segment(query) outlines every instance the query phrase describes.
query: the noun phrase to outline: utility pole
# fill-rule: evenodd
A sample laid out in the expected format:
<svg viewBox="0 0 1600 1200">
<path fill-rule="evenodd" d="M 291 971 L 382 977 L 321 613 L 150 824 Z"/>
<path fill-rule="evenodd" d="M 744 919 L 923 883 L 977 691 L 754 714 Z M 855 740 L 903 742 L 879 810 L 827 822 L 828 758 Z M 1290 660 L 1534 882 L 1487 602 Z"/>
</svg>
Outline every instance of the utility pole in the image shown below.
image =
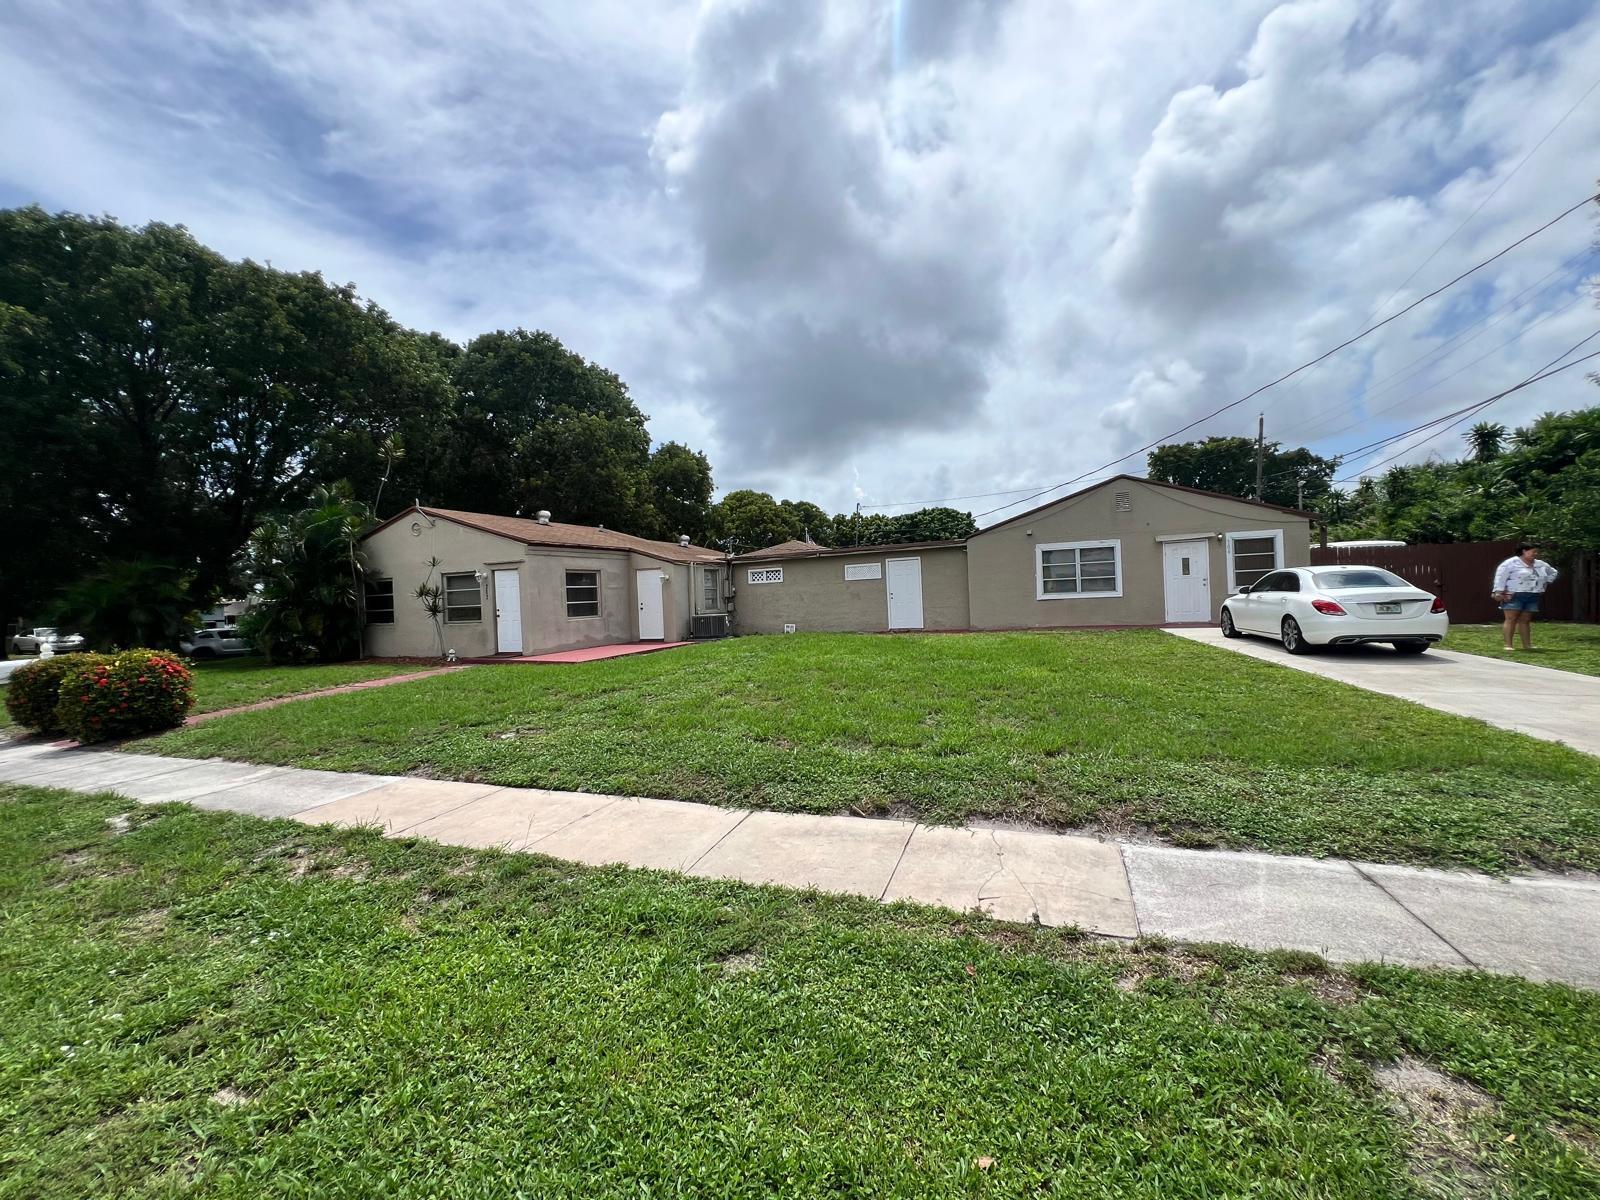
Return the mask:
<svg viewBox="0 0 1600 1200">
<path fill-rule="evenodd" d="M 860 536 L 861 530 L 860 525 L 862 504 L 858 501 L 855 505 L 854 513 L 855 519 L 853 523 L 855 539 L 855 545 L 859 546 L 861 542 Z"/>
<path fill-rule="evenodd" d="M 1297 508 L 1304 509 L 1304 501 L 1303 497 L 1304 485 L 1304 480 L 1301 478 L 1297 480 Z"/>
<path fill-rule="evenodd" d="M 1264 413 L 1258 415 L 1258 433 L 1256 441 L 1255 462 L 1255 498 L 1258 502 L 1263 500 L 1264 437 Z"/>
</svg>

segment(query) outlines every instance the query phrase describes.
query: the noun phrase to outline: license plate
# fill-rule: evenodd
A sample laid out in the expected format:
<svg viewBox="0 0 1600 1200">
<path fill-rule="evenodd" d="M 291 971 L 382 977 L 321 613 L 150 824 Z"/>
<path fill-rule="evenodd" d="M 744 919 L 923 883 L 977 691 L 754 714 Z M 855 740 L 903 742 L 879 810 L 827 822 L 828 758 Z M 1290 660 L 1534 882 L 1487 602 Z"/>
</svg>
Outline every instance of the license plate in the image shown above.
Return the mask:
<svg viewBox="0 0 1600 1200">
<path fill-rule="evenodd" d="M 1380 603 L 1375 606 L 1376 613 L 1380 615 L 1395 615 L 1402 613 L 1402 606 L 1398 603 Z"/>
</svg>

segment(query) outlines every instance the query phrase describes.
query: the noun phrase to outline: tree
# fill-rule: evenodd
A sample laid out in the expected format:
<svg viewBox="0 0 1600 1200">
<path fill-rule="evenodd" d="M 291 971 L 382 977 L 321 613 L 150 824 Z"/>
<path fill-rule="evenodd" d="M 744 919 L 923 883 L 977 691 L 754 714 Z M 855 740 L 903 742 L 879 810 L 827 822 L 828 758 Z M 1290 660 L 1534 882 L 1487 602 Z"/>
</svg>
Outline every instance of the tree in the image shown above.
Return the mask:
<svg viewBox="0 0 1600 1200">
<path fill-rule="evenodd" d="M 52 563 L 27 544 L 0 561 L 0 609 L 37 605 L 65 583 L 107 562 L 168 561 L 181 572 L 193 607 L 202 607 L 230 584 L 237 552 L 262 516 L 291 507 L 305 498 L 340 430 L 374 422 L 373 408 L 425 405 L 445 379 L 417 349 L 417 340 L 347 286 L 220 257 L 178 227 L 154 224 L 130 230 L 109 219 L 47 214 L 36 207 L 0 212 L 0 403 L 28 425 L 29 436 L 0 442 L 0 478 L 7 478 L 7 511 L 20 526 L 50 538 Z"/>
<path fill-rule="evenodd" d="M 251 533 L 247 553 L 247 570 L 259 587 L 261 601 L 240 624 L 271 662 L 288 663 L 341 660 L 359 653 L 362 630 L 359 601 L 365 576 L 359 538 L 374 523 L 370 508 L 356 500 L 348 483 L 314 490 L 309 506 L 285 517 L 266 520 Z"/>
<path fill-rule="evenodd" d="M 443 464 L 433 487 L 427 490 L 441 506 L 529 515 L 546 508 L 559 520 L 650 535 L 656 527 L 649 470 L 650 442 L 644 414 L 630 400 L 626 387 L 615 374 L 570 352 L 551 334 L 518 329 L 475 337 L 455 362 L 452 375 L 458 397 Z"/>
<path fill-rule="evenodd" d="M 820 506 L 808 501 L 782 500 L 778 505 L 786 514 L 791 528 L 798 530 L 798 536 L 803 540 L 807 538 L 820 545 L 826 546 L 833 545 L 833 521 Z"/>
<path fill-rule="evenodd" d="M 1151 452 L 1146 460 L 1150 479 L 1247 498 L 1255 498 L 1255 442 L 1245 437 L 1212 437 L 1201 441 L 1164 445 Z M 1264 447 L 1262 499 L 1273 504 L 1313 507 L 1329 491 L 1336 468 L 1335 460 L 1322 458 L 1303 447 L 1285 451 L 1274 441 Z"/>
<path fill-rule="evenodd" d="M 145 647 L 175 649 L 179 637 L 194 626 L 195 610 L 182 568 L 160 559 L 105 563 L 71 585 L 54 608 L 56 625 L 82 634 L 91 650 L 108 650 Z"/>
<path fill-rule="evenodd" d="M 687 534 L 693 542 L 702 544 L 710 534 L 713 485 L 711 465 L 705 455 L 677 442 L 666 442 L 652 453 L 648 465 L 650 500 L 656 519 L 653 535 L 663 540 L 672 540 Z"/>
<path fill-rule="evenodd" d="M 1499 457 L 1503 450 L 1507 431 L 1505 426 L 1495 423 L 1482 421 L 1474 424 L 1464 436 L 1472 451 L 1473 458 L 1480 462 L 1487 462 Z"/>
<path fill-rule="evenodd" d="M 713 509 L 713 531 L 716 540 L 737 554 L 799 538 L 801 531 L 792 512 L 781 507 L 770 494 L 747 489 L 730 492 Z"/>
</svg>

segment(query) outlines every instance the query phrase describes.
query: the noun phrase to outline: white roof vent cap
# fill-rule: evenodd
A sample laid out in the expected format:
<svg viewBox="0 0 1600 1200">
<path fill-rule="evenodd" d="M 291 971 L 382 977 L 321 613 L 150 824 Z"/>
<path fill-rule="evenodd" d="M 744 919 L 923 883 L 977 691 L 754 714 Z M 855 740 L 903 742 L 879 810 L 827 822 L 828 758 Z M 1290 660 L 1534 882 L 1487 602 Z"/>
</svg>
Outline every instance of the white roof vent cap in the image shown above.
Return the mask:
<svg viewBox="0 0 1600 1200">
<path fill-rule="evenodd" d="M 690 536 L 681 534 L 678 540 L 680 546 L 686 547 L 690 545 Z"/>
<path fill-rule="evenodd" d="M 549 510 L 539 510 L 536 514 L 536 518 L 539 524 L 546 525 L 550 524 L 551 518 L 551 514 Z"/>
</svg>

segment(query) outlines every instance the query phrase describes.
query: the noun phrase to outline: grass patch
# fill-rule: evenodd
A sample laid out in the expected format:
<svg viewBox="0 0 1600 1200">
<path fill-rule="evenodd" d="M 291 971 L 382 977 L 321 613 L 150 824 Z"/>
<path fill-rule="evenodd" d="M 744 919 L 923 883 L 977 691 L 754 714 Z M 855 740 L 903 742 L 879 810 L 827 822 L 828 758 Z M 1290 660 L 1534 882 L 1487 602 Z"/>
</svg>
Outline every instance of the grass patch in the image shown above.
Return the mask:
<svg viewBox="0 0 1600 1200">
<path fill-rule="evenodd" d="M 192 663 L 197 700 L 194 712 L 207 712 L 422 670 L 413 662 L 401 664 L 362 662 L 301 666 L 273 666 L 256 656 Z"/>
<path fill-rule="evenodd" d="M 161 753 L 681 799 L 791 811 L 915 814 L 939 822 L 986 816 L 1123 832 L 1146 829 L 1190 845 L 1225 844 L 1287 852 L 1506 868 L 1522 863 L 1600 868 L 1600 761 L 1564 748 L 1153 631 L 924 636 L 805 635 L 738 639 L 676 651 L 563 667 L 481 667 L 411 683 L 231 716 L 136 744 Z"/>
<path fill-rule="evenodd" d="M 1441 648 L 1600 677 L 1600 625 L 1541 621 L 1536 618 L 1532 628 L 1534 650 L 1526 651 L 1519 648 L 1509 652 L 1504 650 L 1502 626 L 1488 624 L 1452 625 Z"/>
<path fill-rule="evenodd" d="M 1600 997 L 1557 985 L 1375 966 L 1336 972 L 1309 955 L 1113 943 L 941 912 L 394 840 L 353 832 L 9 786 L 1 789 L 0 945 L 0 1196 L 583 1196 L 1303 1196 L 1380 1198 L 1459 1189 L 1518 1197 L 1581 1197 L 1600 1186 Z M 1485 1098 L 1463 1114 L 1396 1102 L 1385 1063 Z"/>
</svg>

